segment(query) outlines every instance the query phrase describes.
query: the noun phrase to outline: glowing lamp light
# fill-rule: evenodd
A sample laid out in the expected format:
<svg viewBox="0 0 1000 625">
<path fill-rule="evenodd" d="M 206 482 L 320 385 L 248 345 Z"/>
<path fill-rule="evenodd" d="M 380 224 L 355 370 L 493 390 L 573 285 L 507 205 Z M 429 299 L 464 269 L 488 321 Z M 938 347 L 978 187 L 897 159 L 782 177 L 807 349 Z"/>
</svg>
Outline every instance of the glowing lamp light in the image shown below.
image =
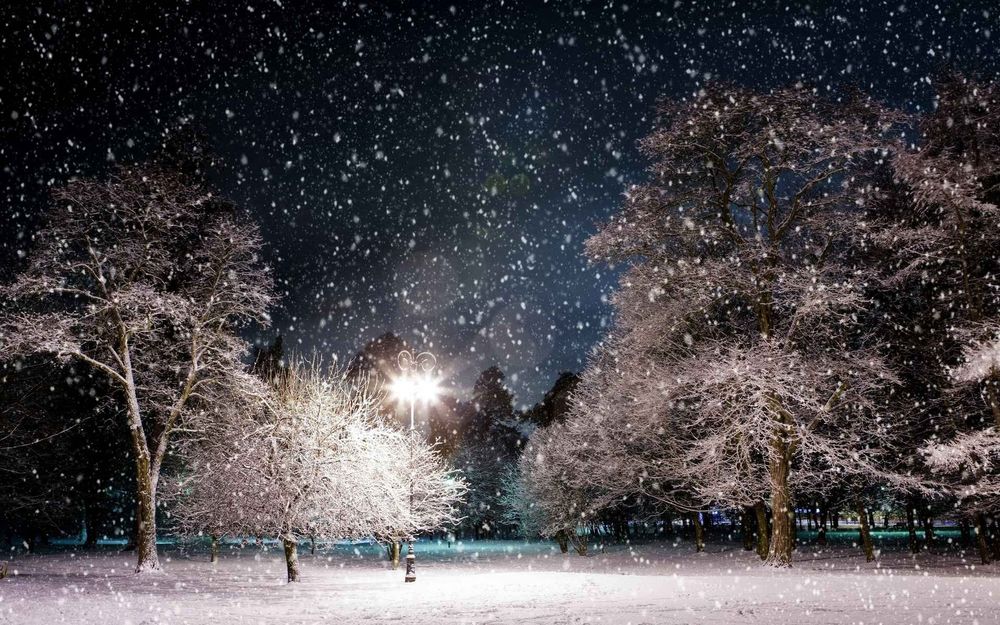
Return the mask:
<svg viewBox="0 0 1000 625">
<path fill-rule="evenodd" d="M 392 394 L 400 402 L 414 402 L 431 403 L 437 399 L 441 391 L 438 381 L 435 377 L 428 374 L 417 375 L 409 374 L 404 374 L 393 381 L 390 389 Z"/>
</svg>

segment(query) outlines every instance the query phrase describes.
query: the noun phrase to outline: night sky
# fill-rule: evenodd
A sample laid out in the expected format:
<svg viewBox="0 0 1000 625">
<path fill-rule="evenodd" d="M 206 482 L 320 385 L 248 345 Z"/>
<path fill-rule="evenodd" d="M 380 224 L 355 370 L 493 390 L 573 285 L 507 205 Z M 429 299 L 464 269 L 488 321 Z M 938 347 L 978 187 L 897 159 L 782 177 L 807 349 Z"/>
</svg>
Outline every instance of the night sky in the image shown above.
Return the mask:
<svg viewBox="0 0 1000 625">
<path fill-rule="evenodd" d="M 185 120 L 204 130 L 223 165 L 211 182 L 261 223 L 282 298 L 272 326 L 294 350 L 348 358 L 368 340 L 389 330 L 436 352 L 452 384 L 465 394 L 479 371 L 495 363 L 504 369 L 519 404 L 533 404 L 562 370 L 578 370 L 611 321 L 606 300 L 617 274 L 582 258 L 582 242 L 617 206 L 627 185 L 642 176 L 645 164 L 635 144 L 652 126 L 657 97 L 689 97 L 709 80 L 724 80 L 765 89 L 802 81 L 823 90 L 851 84 L 909 111 L 932 106 L 931 78 L 947 66 L 993 78 L 1000 67 L 994 44 L 1000 33 L 1000 9 L 995 2 L 794 2 L 520 3 L 311 3 L 284 1 L 197 2 L 138 13 L 141 3 L 63 2 L 1 9 L 0 76 L 0 277 L 9 278 L 26 251 L 51 187 L 75 175 L 103 175 L 113 164 L 144 160 Z"/>
</svg>

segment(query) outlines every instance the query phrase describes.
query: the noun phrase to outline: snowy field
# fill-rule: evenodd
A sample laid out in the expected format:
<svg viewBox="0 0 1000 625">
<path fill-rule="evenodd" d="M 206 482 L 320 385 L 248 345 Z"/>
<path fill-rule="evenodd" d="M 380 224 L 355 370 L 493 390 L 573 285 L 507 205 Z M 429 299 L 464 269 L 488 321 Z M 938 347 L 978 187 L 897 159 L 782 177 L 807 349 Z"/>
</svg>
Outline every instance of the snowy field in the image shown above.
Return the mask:
<svg viewBox="0 0 1000 625">
<path fill-rule="evenodd" d="M 419 543 L 418 582 L 404 585 L 403 572 L 390 570 L 376 547 L 363 545 L 302 553 L 303 582 L 287 585 L 280 549 L 224 549 L 220 563 L 210 564 L 204 554 L 163 547 L 164 574 L 142 577 L 132 575 L 133 555 L 114 552 L 62 552 L 20 557 L 11 563 L 16 575 L 0 582 L 0 623 L 31 625 L 63 623 L 151 624 L 266 623 L 404 623 L 411 625 L 454 623 L 600 623 L 605 624 L 728 623 L 891 624 L 1000 623 L 1000 566 L 980 567 L 957 552 L 930 554 L 883 553 L 878 564 L 866 564 L 847 543 L 822 550 L 800 547 L 795 568 L 787 570 L 762 569 L 753 555 L 732 544 L 710 544 L 707 553 L 693 554 L 688 543 L 657 542 L 632 546 L 613 546 L 586 557 L 560 554 L 548 543 L 481 541 L 452 546 Z"/>
</svg>

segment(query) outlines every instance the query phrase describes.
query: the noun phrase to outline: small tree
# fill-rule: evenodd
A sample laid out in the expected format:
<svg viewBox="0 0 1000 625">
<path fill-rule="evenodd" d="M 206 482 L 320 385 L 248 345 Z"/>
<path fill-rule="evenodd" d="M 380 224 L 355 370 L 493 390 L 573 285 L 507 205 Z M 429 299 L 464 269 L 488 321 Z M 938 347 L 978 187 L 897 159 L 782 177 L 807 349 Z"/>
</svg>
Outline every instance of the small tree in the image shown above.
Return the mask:
<svg viewBox="0 0 1000 625">
<path fill-rule="evenodd" d="M 242 374 L 231 379 L 232 386 L 217 387 L 211 396 L 189 414 L 185 435 L 178 440 L 176 455 L 182 462 L 180 470 L 167 481 L 164 497 L 176 529 L 182 535 L 209 536 L 211 540 L 211 562 L 217 561 L 220 541 L 225 536 L 236 537 L 263 534 L 258 516 L 262 513 L 259 489 L 265 486 L 260 479 L 256 437 L 268 426 L 266 411 L 271 406 L 273 390 L 256 375 Z"/>
<path fill-rule="evenodd" d="M 454 526 L 462 520 L 460 514 L 468 488 L 466 481 L 459 471 L 450 468 L 435 445 L 429 445 L 415 435 L 405 433 L 403 450 L 398 453 L 396 468 L 408 483 L 405 495 L 405 513 L 394 525 L 390 536 L 413 536 Z"/>
<path fill-rule="evenodd" d="M 35 237 L 36 245 L 26 270 L 2 292 L 7 304 L 0 313 L 0 351 L 6 358 L 33 353 L 46 353 L 87 364 L 106 375 L 119 394 L 123 418 L 127 421 L 136 476 L 138 572 L 159 569 L 156 547 L 156 514 L 159 477 L 172 434 L 182 421 L 189 402 L 210 386 L 241 370 L 246 344 L 234 332 L 239 323 L 266 321 L 266 310 L 271 300 L 269 272 L 258 262 L 260 240 L 256 227 L 236 219 L 234 208 L 200 184 L 174 172 L 149 166 L 119 169 L 106 180 L 74 180 L 56 191 L 46 226 Z"/>
<path fill-rule="evenodd" d="M 278 537 L 283 545 L 289 582 L 300 580 L 296 546 L 303 537 L 361 538 L 371 536 L 379 538 L 432 530 L 456 519 L 456 508 L 464 487 L 429 446 L 386 424 L 379 415 L 383 395 L 364 378 L 348 381 L 339 372 L 323 373 L 317 364 L 294 364 L 261 395 L 263 401 L 254 409 L 218 409 L 206 420 L 203 432 L 183 447 L 188 469 L 178 486 L 178 501 L 174 514 L 188 533 L 209 532 L 216 536 L 245 534 Z"/>
<path fill-rule="evenodd" d="M 595 475 L 587 470 L 579 452 L 588 453 L 587 444 L 574 435 L 573 424 L 557 422 L 535 431 L 519 461 L 515 473 L 509 474 L 505 496 L 509 507 L 508 518 L 517 521 L 523 530 L 555 539 L 564 553 L 567 549 L 568 543 L 572 543 L 579 555 L 587 555 L 587 532 L 598 510 L 610 503 L 609 489 L 601 487 L 600 479 L 590 481 Z M 516 476 L 518 482 L 512 485 L 509 480 Z"/>
</svg>

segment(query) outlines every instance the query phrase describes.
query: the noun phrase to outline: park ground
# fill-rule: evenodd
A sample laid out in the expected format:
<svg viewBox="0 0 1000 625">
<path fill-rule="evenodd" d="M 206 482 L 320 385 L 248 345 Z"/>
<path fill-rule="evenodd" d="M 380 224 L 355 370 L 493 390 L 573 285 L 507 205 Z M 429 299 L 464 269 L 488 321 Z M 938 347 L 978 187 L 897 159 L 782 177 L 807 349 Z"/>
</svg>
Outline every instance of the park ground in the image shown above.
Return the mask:
<svg viewBox="0 0 1000 625">
<path fill-rule="evenodd" d="M 1000 624 L 1000 565 L 980 566 L 972 548 L 964 550 L 943 534 L 930 549 L 914 556 L 905 551 L 900 535 L 885 531 L 875 536 L 884 549 L 876 563 L 866 563 L 852 542 L 853 532 L 839 532 L 828 547 L 800 544 L 793 569 L 768 569 L 736 542 L 710 542 L 706 552 L 698 554 L 683 540 L 661 540 L 593 547 L 588 557 L 560 553 L 551 542 L 467 541 L 452 545 L 431 540 L 418 543 L 418 581 L 404 585 L 402 570 L 391 570 L 380 547 L 369 544 L 321 546 L 313 556 L 306 547 L 301 552 L 303 582 L 287 585 L 280 548 L 225 545 L 219 563 L 211 564 L 202 548 L 161 545 L 162 574 L 133 575 L 133 555 L 109 547 L 87 552 L 64 547 L 11 560 L 11 575 L 0 582 L 0 623 L 27 625 L 90 623 L 133 625 L 234 623 L 257 624 L 353 623 L 458 624 L 723 624 Z"/>
</svg>

